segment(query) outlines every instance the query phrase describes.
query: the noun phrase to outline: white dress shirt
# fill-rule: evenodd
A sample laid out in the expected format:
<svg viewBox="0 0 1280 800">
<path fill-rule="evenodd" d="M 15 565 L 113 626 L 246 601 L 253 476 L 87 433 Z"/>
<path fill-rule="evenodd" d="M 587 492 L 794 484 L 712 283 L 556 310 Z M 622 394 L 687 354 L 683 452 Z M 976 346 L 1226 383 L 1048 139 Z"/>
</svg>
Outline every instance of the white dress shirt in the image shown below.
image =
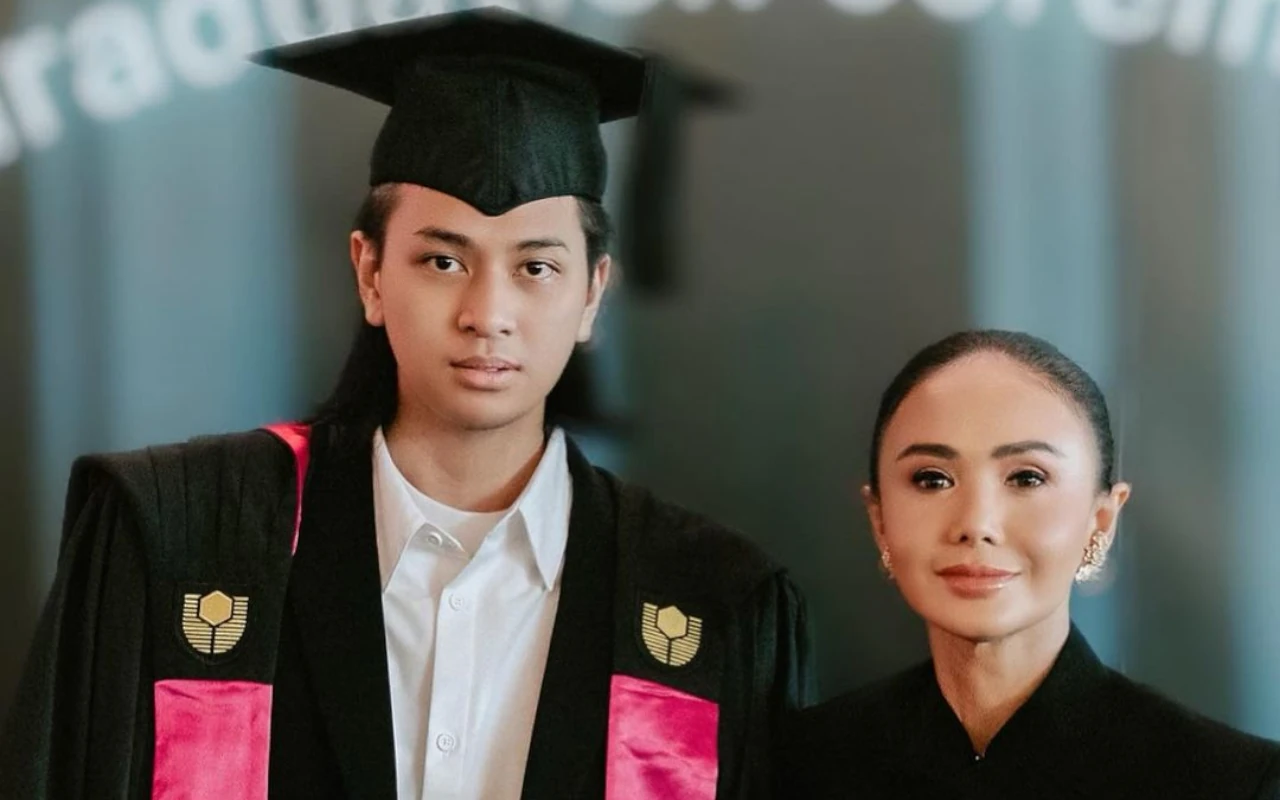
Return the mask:
<svg viewBox="0 0 1280 800">
<path fill-rule="evenodd" d="M 393 462 L 380 429 L 375 436 L 373 454 L 375 512 L 395 745 L 397 784 L 399 800 L 518 800 L 521 792 L 536 710 L 558 601 L 572 493 L 563 432 L 557 428 L 549 438 L 537 469 L 513 507 L 498 513 L 468 513 L 438 503 L 411 486 Z"/>
</svg>

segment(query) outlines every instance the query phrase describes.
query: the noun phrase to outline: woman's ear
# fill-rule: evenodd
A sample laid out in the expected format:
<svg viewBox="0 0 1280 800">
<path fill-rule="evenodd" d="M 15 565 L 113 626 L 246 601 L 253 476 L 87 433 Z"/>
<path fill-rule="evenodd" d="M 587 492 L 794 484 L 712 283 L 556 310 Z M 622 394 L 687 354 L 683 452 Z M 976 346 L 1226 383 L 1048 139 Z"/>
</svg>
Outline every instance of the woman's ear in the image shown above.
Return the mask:
<svg viewBox="0 0 1280 800">
<path fill-rule="evenodd" d="M 1104 551 L 1109 550 L 1114 541 L 1116 529 L 1120 512 L 1131 496 L 1131 485 L 1125 482 L 1118 482 L 1100 499 L 1094 511 L 1093 520 L 1093 529 L 1103 542 Z"/>
<path fill-rule="evenodd" d="M 862 486 L 860 493 L 864 506 L 868 516 L 873 537 L 877 547 L 883 554 L 887 547 L 884 535 L 882 509 L 878 495 L 869 484 Z"/>
</svg>

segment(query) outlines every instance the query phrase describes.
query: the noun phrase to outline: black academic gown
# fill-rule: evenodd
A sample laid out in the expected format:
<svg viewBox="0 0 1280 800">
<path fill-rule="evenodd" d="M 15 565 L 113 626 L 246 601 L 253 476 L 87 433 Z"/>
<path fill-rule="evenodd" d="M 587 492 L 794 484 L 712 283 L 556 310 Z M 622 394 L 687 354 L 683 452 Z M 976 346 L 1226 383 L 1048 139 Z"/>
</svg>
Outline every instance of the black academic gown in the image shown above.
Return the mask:
<svg viewBox="0 0 1280 800">
<path fill-rule="evenodd" d="M 788 727 L 779 796 L 791 798 L 870 800 L 881 798 L 972 800 L 1030 799 L 1049 800 L 1280 800 L 1280 747 L 1192 713 L 1103 665 L 1075 627 L 1043 683 L 997 734 L 982 758 L 976 757 L 967 734 L 942 695 L 929 662 L 842 697 L 800 712 Z"/>
<path fill-rule="evenodd" d="M 368 440 L 354 443 L 335 428 L 319 427 L 312 436 L 297 555 L 288 556 L 296 509 L 294 461 L 290 450 L 266 432 L 204 438 L 182 445 L 79 461 L 73 471 L 58 572 L 8 724 L 0 737 L 0 798 L 129 798 L 149 796 L 155 745 L 152 684 L 163 679 L 259 680 L 273 684 L 269 781 L 271 798 L 395 798 L 395 769 Z M 658 683 L 719 704 L 717 798 L 768 798 L 776 733 L 782 714 L 808 702 L 813 693 L 803 600 L 785 575 L 745 540 L 704 518 L 676 508 L 591 466 L 572 443 L 568 449 L 573 499 L 560 598 L 526 769 L 524 798 L 602 798 L 604 793 L 611 679 L 620 674 Z M 252 597 L 244 639 L 225 657 L 198 658 L 181 639 L 181 596 L 216 589 Z M 646 650 L 640 617 L 644 604 L 673 605 L 704 623 L 697 655 L 684 667 L 664 666 Z"/>
</svg>

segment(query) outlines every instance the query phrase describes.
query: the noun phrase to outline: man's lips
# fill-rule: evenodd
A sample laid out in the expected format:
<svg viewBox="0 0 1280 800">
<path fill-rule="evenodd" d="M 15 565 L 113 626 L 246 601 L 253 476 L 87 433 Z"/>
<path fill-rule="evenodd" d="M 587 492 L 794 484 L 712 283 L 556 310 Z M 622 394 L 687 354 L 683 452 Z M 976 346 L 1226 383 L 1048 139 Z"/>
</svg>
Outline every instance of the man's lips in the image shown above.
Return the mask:
<svg viewBox="0 0 1280 800">
<path fill-rule="evenodd" d="M 510 388 L 514 383 L 522 367 L 516 362 L 501 357 L 485 356 L 475 356 L 451 362 L 456 378 L 462 386 L 472 390 L 484 392 L 497 392 Z"/>
<path fill-rule="evenodd" d="M 520 369 L 520 364 L 500 357 L 488 357 L 474 356 L 468 358 L 451 362 L 451 365 L 457 368 L 489 372 L 497 372 Z"/>
</svg>

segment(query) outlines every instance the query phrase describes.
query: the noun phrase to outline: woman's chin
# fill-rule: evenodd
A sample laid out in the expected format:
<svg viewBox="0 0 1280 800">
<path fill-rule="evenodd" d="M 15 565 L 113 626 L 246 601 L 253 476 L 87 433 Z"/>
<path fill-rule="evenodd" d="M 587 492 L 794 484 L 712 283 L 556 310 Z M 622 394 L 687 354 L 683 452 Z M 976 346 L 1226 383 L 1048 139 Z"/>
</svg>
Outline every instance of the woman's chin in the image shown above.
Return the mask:
<svg viewBox="0 0 1280 800">
<path fill-rule="evenodd" d="M 953 637 L 977 643 L 982 643 L 1004 639 L 1026 628 L 1031 622 L 1024 610 L 1015 608 L 983 607 L 971 603 L 965 604 L 952 602 L 945 607 L 929 609 L 920 613 L 928 625 Z"/>
</svg>

